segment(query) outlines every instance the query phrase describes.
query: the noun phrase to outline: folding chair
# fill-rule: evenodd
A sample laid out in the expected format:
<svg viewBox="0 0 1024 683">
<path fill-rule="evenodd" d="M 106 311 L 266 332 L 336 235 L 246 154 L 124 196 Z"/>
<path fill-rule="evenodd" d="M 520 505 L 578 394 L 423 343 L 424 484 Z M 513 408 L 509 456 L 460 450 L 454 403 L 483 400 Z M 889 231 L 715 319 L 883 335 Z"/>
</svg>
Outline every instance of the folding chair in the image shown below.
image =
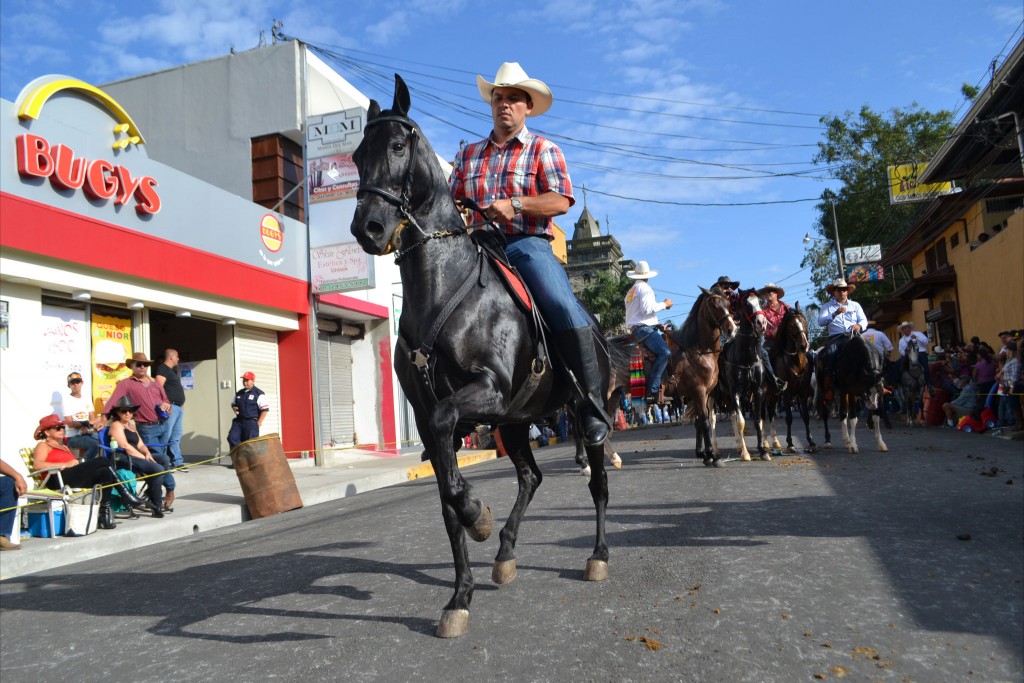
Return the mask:
<svg viewBox="0 0 1024 683">
<path fill-rule="evenodd" d="M 34 470 L 33 449 L 29 448 L 21 448 L 19 453 L 30 475 L 30 479 L 34 487 L 26 491 L 23 497 L 28 500 L 30 505 L 44 505 L 48 519 L 50 532 L 55 534 L 54 506 L 59 503 L 62 511 L 71 491 L 64 484 L 60 471 L 62 467 L 54 467 Z M 59 486 L 57 490 L 46 488 L 45 484 L 54 476 Z M 27 506 L 24 513 L 27 514 Z"/>
</svg>

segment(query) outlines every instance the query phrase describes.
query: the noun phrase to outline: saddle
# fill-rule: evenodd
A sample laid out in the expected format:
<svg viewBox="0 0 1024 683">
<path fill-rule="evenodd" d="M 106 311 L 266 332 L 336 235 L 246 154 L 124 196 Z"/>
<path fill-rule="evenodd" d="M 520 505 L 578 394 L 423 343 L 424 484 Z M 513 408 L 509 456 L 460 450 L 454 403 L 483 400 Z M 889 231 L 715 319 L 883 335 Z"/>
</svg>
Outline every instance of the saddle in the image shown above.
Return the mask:
<svg viewBox="0 0 1024 683">
<path fill-rule="evenodd" d="M 526 284 L 518 273 L 509 262 L 505 250 L 506 242 L 503 234 L 495 230 L 478 229 L 470 233 L 470 237 L 479 248 L 488 256 L 488 260 L 500 280 L 521 310 L 532 319 L 534 307 L 532 296 Z"/>
</svg>

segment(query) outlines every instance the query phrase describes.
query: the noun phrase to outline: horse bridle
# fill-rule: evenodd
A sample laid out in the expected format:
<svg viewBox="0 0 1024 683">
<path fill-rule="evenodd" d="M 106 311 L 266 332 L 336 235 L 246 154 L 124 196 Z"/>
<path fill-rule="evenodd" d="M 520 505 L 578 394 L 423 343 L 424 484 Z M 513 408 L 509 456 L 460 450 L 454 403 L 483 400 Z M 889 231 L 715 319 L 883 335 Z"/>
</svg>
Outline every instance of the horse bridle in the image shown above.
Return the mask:
<svg viewBox="0 0 1024 683">
<path fill-rule="evenodd" d="M 356 195 L 357 199 L 368 193 L 376 195 L 395 207 L 403 218 L 403 222 L 396 228 L 396 233 L 400 234 L 406 225 L 412 225 L 420 234 L 420 239 L 403 250 L 395 250 L 396 264 L 405 254 L 430 240 L 464 234 L 465 230 L 446 230 L 427 233 L 412 214 L 410 205 L 414 170 L 415 157 L 420 137 L 419 131 L 415 123 L 406 117 L 394 114 L 375 117 L 364 126 L 365 131 L 380 123 L 392 122 L 400 124 L 409 131 L 408 165 L 400 196 L 382 187 L 361 185 Z M 389 241 L 387 253 L 393 248 Z"/>
</svg>

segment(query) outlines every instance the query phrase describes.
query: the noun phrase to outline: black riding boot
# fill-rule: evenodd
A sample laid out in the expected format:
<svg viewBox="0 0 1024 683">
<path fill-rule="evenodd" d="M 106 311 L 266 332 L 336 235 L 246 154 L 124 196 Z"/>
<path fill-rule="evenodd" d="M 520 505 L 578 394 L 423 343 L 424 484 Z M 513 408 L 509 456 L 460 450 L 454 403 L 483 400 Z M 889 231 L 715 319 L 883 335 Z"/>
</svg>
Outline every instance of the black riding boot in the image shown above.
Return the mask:
<svg viewBox="0 0 1024 683">
<path fill-rule="evenodd" d="M 147 507 L 154 509 L 153 504 L 147 499 L 140 498 L 134 495 L 124 484 L 120 479 L 116 472 L 117 471 L 111 470 L 114 474 L 116 483 L 114 486 L 124 504 L 136 509 Z"/>
<path fill-rule="evenodd" d="M 588 446 L 601 445 L 609 435 L 610 425 L 603 416 L 603 411 L 598 407 L 603 401 L 606 391 L 602 384 L 593 338 L 593 330 L 589 327 L 581 327 L 554 333 L 558 348 L 567 367 L 572 371 L 583 392 L 589 396 L 577 397 L 577 407 L 582 427 L 584 444 Z"/>
<path fill-rule="evenodd" d="M 113 514 L 109 500 L 100 503 L 97 524 L 98 528 L 108 530 L 116 528 L 116 523 L 114 520 Z"/>
</svg>

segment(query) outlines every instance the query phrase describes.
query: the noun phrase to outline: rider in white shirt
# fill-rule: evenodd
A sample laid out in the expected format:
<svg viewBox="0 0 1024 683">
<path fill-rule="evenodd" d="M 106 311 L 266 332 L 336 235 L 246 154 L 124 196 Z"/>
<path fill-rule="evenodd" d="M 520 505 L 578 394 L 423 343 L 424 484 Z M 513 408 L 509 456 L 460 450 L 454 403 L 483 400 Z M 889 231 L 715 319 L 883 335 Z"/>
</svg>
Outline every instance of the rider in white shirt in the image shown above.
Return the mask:
<svg viewBox="0 0 1024 683">
<path fill-rule="evenodd" d="M 918 362 L 922 366 L 926 383 L 930 390 L 932 387 L 932 380 L 928 360 L 928 349 L 929 339 L 925 334 L 914 330 L 914 323 L 911 321 L 905 321 L 900 324 L 899 329 L 902 336 L 899 340 L 898 345 L 899 351 L 901 358 L 905 355 L 907 347 L 911 343 L 916 343 L 918 348 Z"/>
<path fill-rule="evenodd" d="M 659 311 L 671 308 L 673 301 L 667 298 L 659 302 L 647 281 L 659 273 L 650 269 L 648 262 L 639 260 L 636 270 L 626 272 L 627 277 L 636 281 L 625 297 L 626 325 L 636 342 L 647 347 L 655 356 L 647 382 L 647 400 L 657 400 L 663 376 L 667 367 L 671 353 L 660 332 L 656 327 L 659 323 L 657 315 Z"/>
<path fill-rule="evenodd" d="M 840 341 L 850 332 L 861 332 L 867 328 L 867 318 L 860 304 L 849 299 L 849 294 L 856 289 L 856 285 L 849 284 L 842 278 L 838 278 L 826 287 L 826 292 L 833 296 L 833 300 L 823 305 L 817 323 L 826 330 L 829 336 L 828 343 L 821 354 L 824 372 L 830 376 L 834 373 L 835 361 Z"/>
</svg>

